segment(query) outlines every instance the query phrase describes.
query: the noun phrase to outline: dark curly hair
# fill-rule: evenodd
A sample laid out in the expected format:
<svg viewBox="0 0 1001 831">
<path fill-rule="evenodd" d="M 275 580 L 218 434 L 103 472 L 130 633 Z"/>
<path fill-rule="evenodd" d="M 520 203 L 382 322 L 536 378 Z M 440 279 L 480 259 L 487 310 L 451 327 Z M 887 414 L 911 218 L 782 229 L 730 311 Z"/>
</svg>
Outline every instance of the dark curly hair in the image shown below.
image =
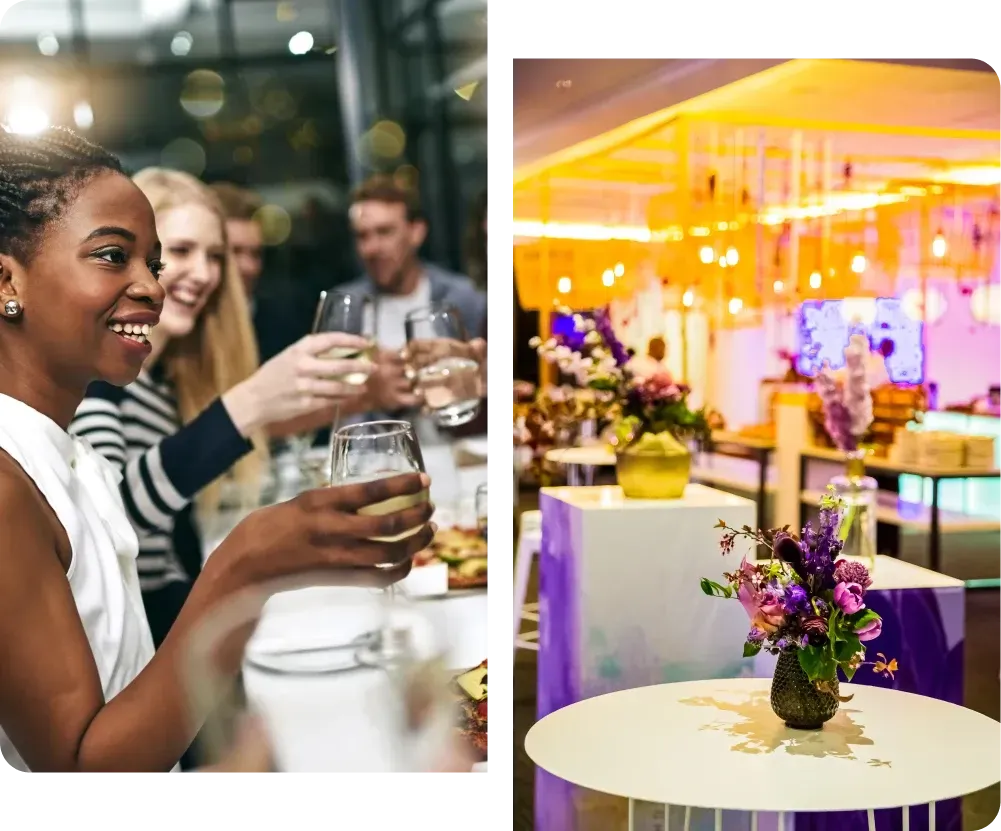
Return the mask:
<svg viewBox="0 0 1001 831">
<path fill-rule="evenodd" d="M 117 157 L 68 129 L 54 127 L 32 137 L 11 133 L 0 127 L 0 253 L 6 253 L 26 264 L 33 258 L 43 230 L 51 222 L 57 220 L 84 184 L 101 171 L 124 172 Z"/>
</svg>

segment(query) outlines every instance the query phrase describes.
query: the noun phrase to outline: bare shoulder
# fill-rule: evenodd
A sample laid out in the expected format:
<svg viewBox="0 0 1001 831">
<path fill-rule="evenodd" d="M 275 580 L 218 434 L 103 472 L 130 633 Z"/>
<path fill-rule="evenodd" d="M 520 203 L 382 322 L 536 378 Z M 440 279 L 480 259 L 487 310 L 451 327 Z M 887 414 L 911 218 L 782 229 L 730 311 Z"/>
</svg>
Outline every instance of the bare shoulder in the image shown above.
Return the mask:
<svg viewBox="0 0 1001 831">
<path fill-rule="evenodd" d="M 0 574 L 13 565 L 12 560 L 21 560 L 20 552 L 30 549 L 35 550 L 43 546 L 56 551 L 65 568 L 69 561 L 69 543 L 51 508 L 26 472 L 5 452 L 0 449 L 0 553 L 0 569 Z"/>
</svg>

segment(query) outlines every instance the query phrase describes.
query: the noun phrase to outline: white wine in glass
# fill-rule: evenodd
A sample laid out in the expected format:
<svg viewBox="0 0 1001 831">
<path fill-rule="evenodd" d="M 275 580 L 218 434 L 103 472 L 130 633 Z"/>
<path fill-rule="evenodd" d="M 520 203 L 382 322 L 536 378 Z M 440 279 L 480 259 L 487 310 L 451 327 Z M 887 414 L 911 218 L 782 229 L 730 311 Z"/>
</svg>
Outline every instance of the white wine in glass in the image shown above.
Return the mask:
<svg viewBox="0 0 1001 831">
<path fill-rule="evenodd" d="M 375 352 L 374 326 L 376 317 L 371 299 L 366 296 L 350 294 L 338 291 L 323 291 L 320 296 L 313 324 L 313 333 L 326 332 L 340 332 L 365 338 L 369 343 L 363 347 L 335 347 L 323 353 L 318 357 L 331 360 L 352 360 L 366 363 L 369 369 L 355 371 L 333 378 L 353 386 L 365 385 L 372 371 Z"/>
<path fill-rule="evenodd" d="M 334 432 L 331 454 L 331 485 L 339 485 L 361 483 L 413 472 L 424 473 L 425 467 L 418 442 L 411 423 L 400 421 L 374 421 L 345 426 Z M 365 515 L 383 515 L 406 509 L 429 500 L 427 488 L 415 494 L 394 497 L 359 509 L 358 513 Z M 419 526 L 390 538 L 374 538 L 380 541 L 393 542 L 407 538 L 420 530 Z M 397 563 L 379 564 L 384 568 L 395 567 Z"/>
</svg>

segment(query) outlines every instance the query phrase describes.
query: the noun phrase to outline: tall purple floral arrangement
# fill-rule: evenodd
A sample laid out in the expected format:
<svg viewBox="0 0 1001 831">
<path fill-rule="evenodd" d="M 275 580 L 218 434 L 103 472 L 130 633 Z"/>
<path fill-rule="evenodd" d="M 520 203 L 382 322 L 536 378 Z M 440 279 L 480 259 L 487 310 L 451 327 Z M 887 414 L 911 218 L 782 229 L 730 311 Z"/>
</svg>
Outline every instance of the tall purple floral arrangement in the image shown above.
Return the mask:
<svg viewBox="0 0 1001 831">
<path fill-rule="evenodd" d="M 866 359 L 869 353 L 869 343 L 864 335 L 854 334 L 851 338 L 845 352 L 846 365 L 843 383 L 836 380 L 827 363 L 816 377 L 816 389 L 821 400 L 825 417 L 825 427 L 831 439 L 840 450 L 848 452 L 856 450 L 861 439 L 869 429 L 873 419 L 872 398 L 866 371 Z"/>
</svg>

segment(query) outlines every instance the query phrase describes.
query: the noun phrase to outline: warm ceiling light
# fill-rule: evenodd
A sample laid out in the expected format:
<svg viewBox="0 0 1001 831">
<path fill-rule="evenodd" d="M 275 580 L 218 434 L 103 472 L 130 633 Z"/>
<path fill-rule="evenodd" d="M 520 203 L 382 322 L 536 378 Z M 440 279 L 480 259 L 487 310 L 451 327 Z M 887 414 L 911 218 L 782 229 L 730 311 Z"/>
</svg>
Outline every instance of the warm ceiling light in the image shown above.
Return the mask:
<svg viewBox="0 0 1001 831">
<path fill-rule="evenodd" d="M 782 280 L 775 280 L 773 283 L 773 291 L 777 294 L 782 293 L 784 289 L 784 284 Z"/>
<path fill-rule="evenodd" d="M 608 269 L 603 272 L 602 278 L 602 282 L 604 286 L 609 287 L 613 286 L 615 278 L 615 273 L 610 269 Z"/>
<path fill-rule="evenodd" d="M 624 265 L 621 263 L 617 263 L 614 267 L 614 277 L 622 277 L 624 274 Z"/>
<path fill-rule="evenodd" d="M 865 271 L 867 264 L 865 256 L 859 253 L 854 255 L 851 262 L 851 269 L 854 273 L 859 274 L 863 273 Z"/>
<path fill-rule="evenodd" d="M 990 324 L 997 326 L 1001 323 L 1001 293 L 997 282 L 978 286 L 974 291 L 971 297 L 971 312 L 974 319 L 981 323 Z"/>
<path fill-rule="evenodd" d="M 648 227 L 604 225 L 515 220 L 513 232 L 514 237 L 582 240 L 587 241 L 600 241 L 617 240 L 649 243 L 662 235 L 653 235 Z M 664 234 L 670 234 L 672 229 L 668 229 Z"/>
<path fill-rule="evenodd" d="M 811 274 L 809 278 L 809 284 L 812 289 L 819 289 L 821 285 L 822 280 L 821 273 L 815 270 Z"/>
<path fill-rule="evenodd" d="M 726 268 L 728 264 L 727 259 L 725 255 L 721 255 L 719 259 L 718 263 L 722 268 Z"/>
<path fill-rule="evenodd" d="M 739 261 L 739 253 L 735 247 L 731 246 L 726 250 L 726 258 L 727 264 L 731 266 L 735 266 Z"/>
<path fill-rule="evenodd" d="M 980 166 L 957 166 L 932 176 L 933 181 L 954 184 L 975 186 L 980 185 L 985 186 L 1001 184 L 1001 167 L 988 165 Z"/>
<path fill-rule="evenodd" d="M 566 294 L 570 292 L 571 288 L 571 279 L 567 276 L 563 276 L 559 278 L 557 286 L 559 293 Z"/>
<path fill-rule="evenodd" d="M 691 307 L 694 302 L 694 293 L 692 289 L 687 289 L 682 296 L 682 302 L 685 307 Z"/>
<path fill-rule="evenodd" d="M 314 43 L 314 39 L 311 33 L 307 31 L 300 31 L 292 36 L 287 44 L 290 52 L 295 55 L 303 55 L 309 52 L 313 47 Z"/>
<path fill-rule="evenodd" d="M 946 254 L 947 250 L 947 243 L 941 228 L 937 233 L 932 244 L 932 252 L 935 257 L 939 259 L 943 258 Z"/>
<path fill-rule="evenodd" d="M 728 306 L 729 311 L 731 315 L 736 315 L 741 311 L 742 307 L 742 301 L 739 297 L 735 297 L 730 299 Z"/>
<path fill-rule="evenodd" d="M 702 246 L 699 253 L 700 259 L 703 264 L 709 264 L 715 261 L 715 254 L 714 249 L 710 246 Z"/>
</svg>

